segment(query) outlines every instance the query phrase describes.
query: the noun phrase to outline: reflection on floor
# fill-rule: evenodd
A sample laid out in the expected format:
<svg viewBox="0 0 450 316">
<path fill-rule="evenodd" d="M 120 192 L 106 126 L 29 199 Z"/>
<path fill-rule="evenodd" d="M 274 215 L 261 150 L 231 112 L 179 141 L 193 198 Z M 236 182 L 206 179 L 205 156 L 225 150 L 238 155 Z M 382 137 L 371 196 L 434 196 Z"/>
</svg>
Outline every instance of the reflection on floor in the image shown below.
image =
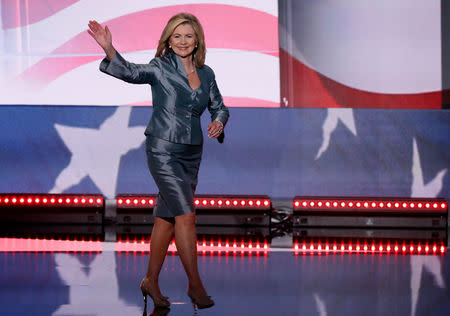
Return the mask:
<svg viewBox="0 0 450 316">
<path fill-rule="evenodd" d="M 216 300 L 216 305 L 210 309 L 194 311 L 185 292 L 187 283 L 178 255 L 171 251 L 165 261 L 160 281 L 163 293 L 169 297 L 172 304 L 168 315 L 382 315 L 450 315 L 450 256 L 447 252 L 441 255 L 427 255 L 332 253 L 297 253 L 291 249 L 271 248 L 266 251 L 199 252 L 199 267 L 209 293 Z M 146 269 L 148 252 L 118 252 L 116 243 L 99 243 L 99 249 L 70 252 L 61 251 L 49 252 L 36 248 L 31 252 L 0 252 L 0 302 L 3 315 L 143 315 L 144 307 L 138 284 Z M 9 239 L 10 245 L 17 244 L 17 239 Z M 148 315 L 154 306 L 149 302 Z M 160 315 L 168 314 L 163 311 Z"/>
</svg>

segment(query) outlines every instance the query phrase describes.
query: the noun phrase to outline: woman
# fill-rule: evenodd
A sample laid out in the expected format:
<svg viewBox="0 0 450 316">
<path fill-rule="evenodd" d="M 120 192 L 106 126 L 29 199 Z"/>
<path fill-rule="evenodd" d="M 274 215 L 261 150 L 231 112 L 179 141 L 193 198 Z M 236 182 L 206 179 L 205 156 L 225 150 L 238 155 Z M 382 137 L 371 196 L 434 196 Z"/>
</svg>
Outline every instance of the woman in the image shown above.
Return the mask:
<svg viewBox="0 0 450 316">
<path fill-rule="evenodd" d="M 110 75 L 131 83 L 148 84 L 152 85 L 153 113 L 145 132 L 147 158 L 150 171 L 159 189 L 158 202 L 154 210 L 154 226 L 152 230 L 148 270 L 140 285 L 145 302 L 149 295 L 157 307 L 166 307 L 170 305 L 168 298 L 162 295 L 158 282 L 159 274 L 166 255 L 169 244 L 174 234 L 177 249 L 189 281 L 187 293 L 195 306 L 202 308 L 214 306 L 214 302 L 207 294 L 199 275 L 197 263 L 197 240 L 195 224 L 194 195 L 202 152 L 203 139 L 200 123 L 200 116 L 207 107 L 210 112 L 212 121 L 208 126 L 208 137 L 223 139 L 223 129 L 230 115 L 224 104 L 216 83 L 214 73 L 208 66 L 204 65 L 206 48 L 203 29 L 197 18 L 191 14 L 181 13 L 170 18 L 162 33 L 155 57 L 147 64 L 135 64 L 127 62 L 113 47 L 111 34 L 108 27 L 104 28 L 95 21 L 90 21 L 88 32 L 104 50 L 107 56 L 100 64 L 100 70 Z"/>
</svg>

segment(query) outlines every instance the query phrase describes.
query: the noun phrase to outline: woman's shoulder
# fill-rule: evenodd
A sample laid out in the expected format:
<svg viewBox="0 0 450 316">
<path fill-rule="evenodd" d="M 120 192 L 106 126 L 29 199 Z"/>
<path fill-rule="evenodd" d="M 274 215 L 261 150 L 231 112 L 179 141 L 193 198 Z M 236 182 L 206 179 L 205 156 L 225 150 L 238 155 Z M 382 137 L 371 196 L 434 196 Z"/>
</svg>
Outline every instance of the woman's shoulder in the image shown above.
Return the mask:
<svg viewBox="0 0 450 316">
<path fill-rule="evenodd" d="M 216 78 L 215 77 L 215 74 L 212 68 L 209 66 L 205 64 L 200 68 L 212 79 Z"/>
<path fill-rule="evenodd" d="M 159 62 L 164 62 L 165 60 L 165 62 L 169 61 L 169 59 L 168 55 L 159 55 L 161 56 L 154 57 L 153 60 L 155 60 Z"/>
<path fill-rule="evenodd" d="M 163 57 L 165 56 L 158 56 L 160 57 L 155 57 L 150 60 L 149 63 L 155 65 L 161 65 L 162 61 L 163 63 Z"/>
<path fill-rule="evenodd" d="M 176 61 L 173 60 L 173 57 L 170 56 L 170 54 L 165 54 L 167 55 L 163 55 L 156 57 L 155 57 L 150 61 L 159 66 L 162 68 L 167 67 L 176 67 Z"/>
</svg>

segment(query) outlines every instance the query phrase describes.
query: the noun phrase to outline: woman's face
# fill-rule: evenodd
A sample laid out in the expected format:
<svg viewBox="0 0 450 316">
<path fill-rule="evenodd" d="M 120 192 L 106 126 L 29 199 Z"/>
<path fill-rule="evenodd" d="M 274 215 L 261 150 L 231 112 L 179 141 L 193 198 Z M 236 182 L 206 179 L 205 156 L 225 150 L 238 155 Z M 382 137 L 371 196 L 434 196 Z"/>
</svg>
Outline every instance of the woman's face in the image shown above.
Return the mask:
<svg viewBox="0 0 450 316">
<path fill-rule="evenodd" d="M 197 38 L 195 32 L 193 28 L 190 24 L 184 23 L 186 24 L 181 24 L 177 27 L 175 29 L 169 39 L 169 43 L 175 53 L 181 57 L 186 57 L 192 54 L 194 50 L 197 43 Z"/>
</svg>

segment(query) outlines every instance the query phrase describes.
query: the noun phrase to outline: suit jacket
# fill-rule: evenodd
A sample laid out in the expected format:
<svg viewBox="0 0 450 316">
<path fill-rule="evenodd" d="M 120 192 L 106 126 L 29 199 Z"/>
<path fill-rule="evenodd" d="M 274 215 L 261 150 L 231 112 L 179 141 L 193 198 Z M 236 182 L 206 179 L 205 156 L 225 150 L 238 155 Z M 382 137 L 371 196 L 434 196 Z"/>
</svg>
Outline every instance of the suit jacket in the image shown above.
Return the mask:
<svg viewBox="0 0 450 316">
<path fill-rule="evenodd" d="M 151 135 L 175 143 L 199 145 L 203 143 L 203 136 L 201 128 L 200 117 L 207 107 L 210 113 L 212 121 L 217 120 L 225 126 L 229 116 L 229 112 L 218 89 L 213 70 L 206 65 L 196 69 L 202 85 L 195 90 L 190 87 L 184 66 L 181 60 L 173 51 L 167 55 L 155 58 L 147 64 L 136 64 L 128 62 L 118 53 L 111 61 L 107 58 L 103 59 L 100 65 L 100 71 L 130 83 L 141 84 L 150 84 L 152 89 L 153 111 L 150 121 L 145 131 L 145 135 Z M 223 139 L 223 132 L 221 138 Z"/>
</svg>

